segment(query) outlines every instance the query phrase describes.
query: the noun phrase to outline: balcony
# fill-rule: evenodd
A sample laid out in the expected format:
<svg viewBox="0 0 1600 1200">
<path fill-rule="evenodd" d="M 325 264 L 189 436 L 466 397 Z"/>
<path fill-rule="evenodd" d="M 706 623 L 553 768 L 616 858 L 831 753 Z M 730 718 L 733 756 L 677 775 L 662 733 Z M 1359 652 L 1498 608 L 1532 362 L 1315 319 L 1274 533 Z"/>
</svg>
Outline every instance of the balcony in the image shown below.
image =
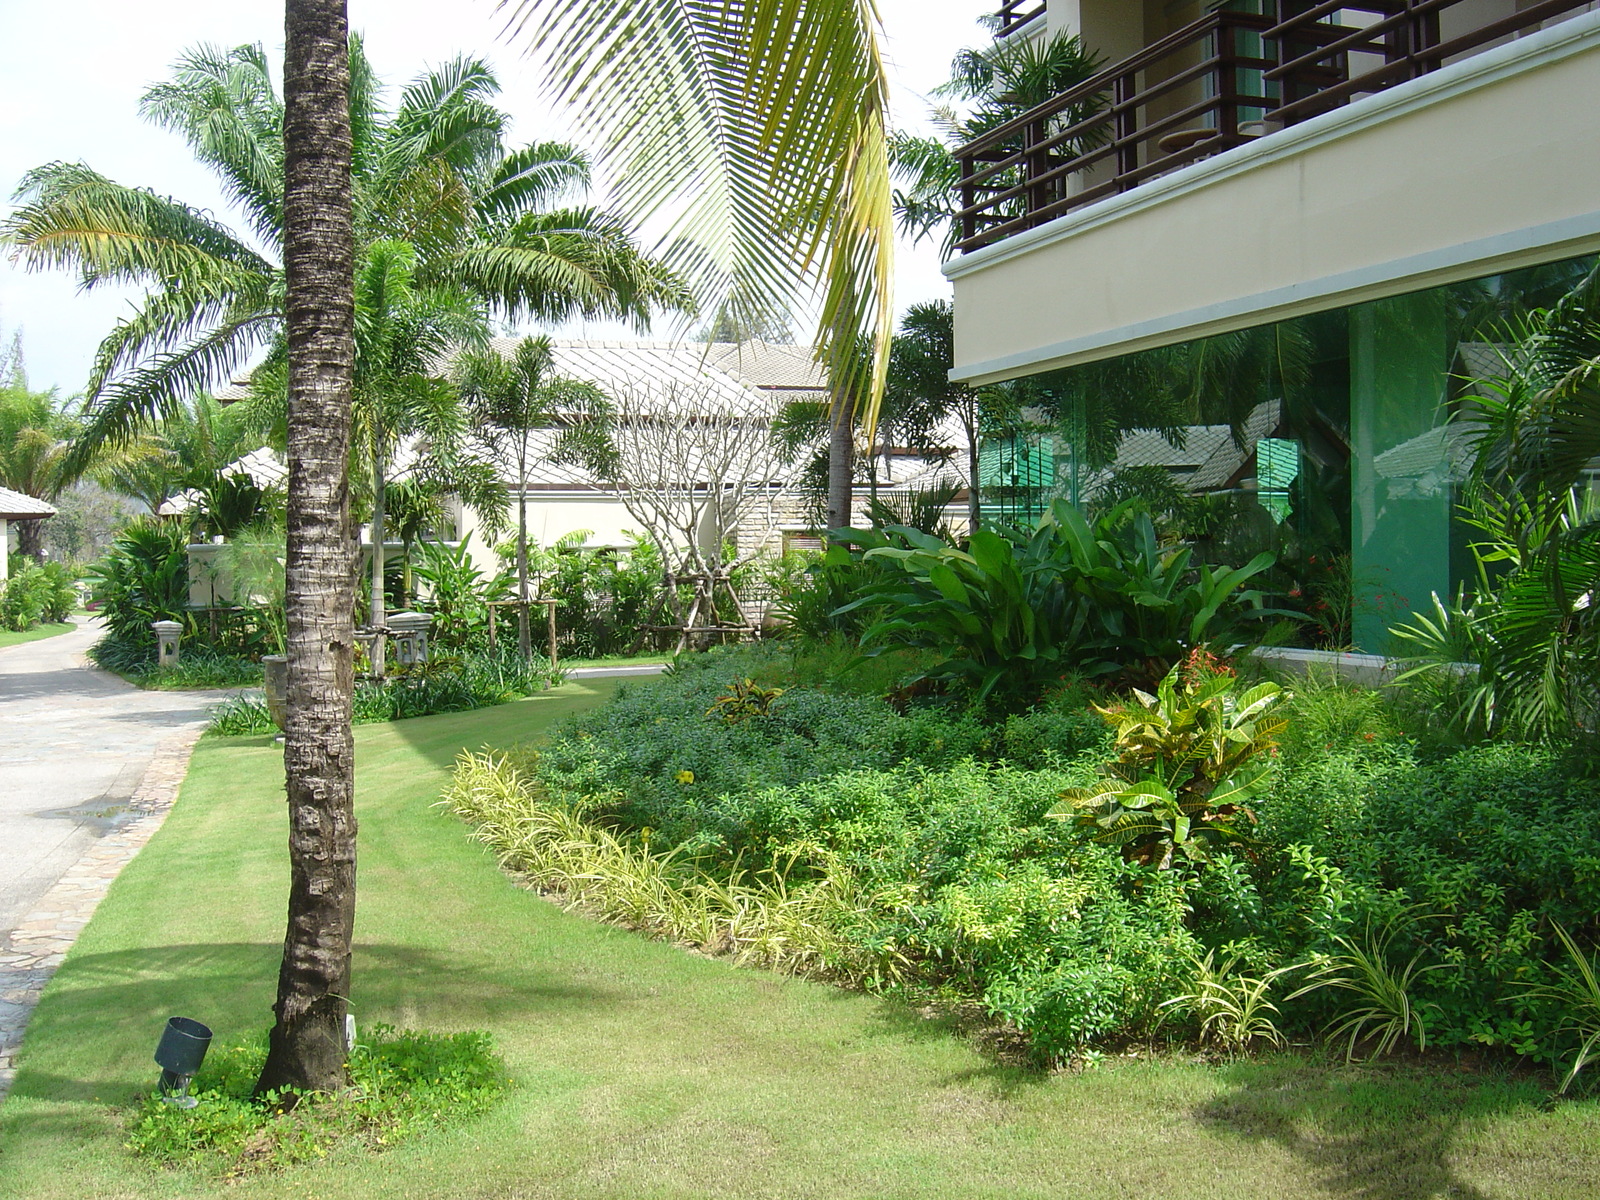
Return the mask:
<svg viewBox="0 0 1600 1200">
<path fill-rule="evenodd" d="M 997 37 L 1009 36 L 1033 25 L 1038 21 L 1041 25 L 1047 10 L 1046 0 L 1004 0 L 996 16 L 997 21 L 996 32 Z"/>
<path fill-rule="evenodd" d="M 962 148 L 958 250 L 966 252 L 990 245 L 1097 201 L 1412 79 L 1578 11 L 1595 8 L 1591 0 L 1547 0 L 1485 19 L 1482 0 L 1371 0 L 1361 3 L 1278 0 L 1271 16 L 1223 10 L 1209 14 Z M 1031 6 L 1009 2 L 1004 8 L 1020 11 Z"/>
</svg>

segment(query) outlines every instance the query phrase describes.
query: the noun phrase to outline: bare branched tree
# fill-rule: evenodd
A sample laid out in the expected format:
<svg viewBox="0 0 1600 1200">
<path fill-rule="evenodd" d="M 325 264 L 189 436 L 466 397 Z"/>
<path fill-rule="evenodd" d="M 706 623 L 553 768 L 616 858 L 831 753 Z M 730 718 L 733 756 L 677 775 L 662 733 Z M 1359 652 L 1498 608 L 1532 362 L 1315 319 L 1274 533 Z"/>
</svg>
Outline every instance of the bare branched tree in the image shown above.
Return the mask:
<svg viewBox="0 0 1600 1200">
<path fill-rule="evenodd" d="M 616 494 L 661 550 L 672 574 L 722 576 L 759 553 L 779 522 L 809 455 L 790 451 L 773 436 L 780 405 L 769 395 L 753 388 L 723 385 L 709 377 L 692 382 L 635 379 L 612 389 L 603 438 L 587 454 L 585 463 L 608 491 Z M 727 555 L 725 545 L 744 546 Z"/>
</svg>

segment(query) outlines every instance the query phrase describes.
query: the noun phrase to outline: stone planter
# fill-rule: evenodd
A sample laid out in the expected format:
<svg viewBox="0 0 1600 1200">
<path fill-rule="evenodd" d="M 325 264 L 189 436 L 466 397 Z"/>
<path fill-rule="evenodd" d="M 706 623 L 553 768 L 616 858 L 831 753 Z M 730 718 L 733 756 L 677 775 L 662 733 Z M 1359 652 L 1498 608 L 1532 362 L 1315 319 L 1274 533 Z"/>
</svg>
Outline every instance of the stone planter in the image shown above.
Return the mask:
<svg viewBox="0 0 1600 1200">
<path fill-rule="evenodd" d="M 262 658 L 264 677 L 264 692 L 266 703 L 274 723 L 282 730 L 286 729 L 287 657 L 279 655 L 269 655 Z"/>
</svg>

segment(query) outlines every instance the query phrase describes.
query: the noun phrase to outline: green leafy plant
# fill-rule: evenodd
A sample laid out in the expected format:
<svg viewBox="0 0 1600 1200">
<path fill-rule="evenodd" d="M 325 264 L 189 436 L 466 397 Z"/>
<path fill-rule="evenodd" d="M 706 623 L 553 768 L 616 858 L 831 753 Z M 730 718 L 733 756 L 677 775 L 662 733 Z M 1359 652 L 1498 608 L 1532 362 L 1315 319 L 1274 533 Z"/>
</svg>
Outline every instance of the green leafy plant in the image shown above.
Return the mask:
<svg viewBox="0 0 1600 1200">
<path fill-rule="evenodd" d="M 1005 710 L 1032 702 L 1068 668 L 1081 677 L 1122 675 L 1137 681 L 1158 679 L 1191 648 L 1211 640 L 1233 643 L 1241 620 L 1265 614 L 1259 593 L 1240 591 L 1246 582 L 1272 565 L 1271 555 L 1261 554 L 1244 567 L 1231 570 L 1193 563 L 1190 548 L 1163 545 L 1148 514 L 1126 501 L 1091 523 L 1069 503 L 1057 500 L 1032 531 L 978 529 L 964 551 L 904 526 L 883 531 L 890 544 L 865 547 L 862 557 L 891 564 L 899 569 L 838 611 L 875 608 L 879 617 L 860 637 L 866 654 L 904 646 L 939 648 L 948 656 L 932 677 L 970 689 L 976 702 L 994 701 Z"/>
<path fill-rule="evenodd" d="M 1066 790 L 1052 816 L 1072 820 L 1100 842 L 1121 847 L 1127 859 L 1168 869 L 1177 853 L 1194 863 L 1204 862 L 1219 845 L 1249 841 L 1243 826 L 1256 820 L 1249 803 L 1265 787 L 1272 767 L 1268 757 L 1286 723 L 1277 710 L 1288 697 L 1277 684 L 1267 681 L 1241 691 L 1232 673 L 1209 665 L 1198 650 L 1183 667 L 1173 667 L 1151 695 L 1136 689 L 1131 700 L 1098 708 L 1115 731 L 1117 758 L 1093 785 Z"/>
<path fill-rule="evenodd" d="M 59 623 L 67 621 L 77 602 L 74 572 L 61 563 L 46 563 L 41 565 L 26 565 L 15 571 L 8 579 L 0 580 L 0 628 L 21 632 L 40 622 Z"/>
<path fill-rule="evenodd" d="M 476 647 L 486 639 L 489 601 L 506 600 L 511 596 L 511 575 L 505 571 L 491 577 L 474 563 L 469 548 L 469 537 L 454 546 L 441 542 L 423 542 L 414 574 L 425 584 L 426 598 L 423 607 L 435 616 L 430 636 L 435 644 L 448 648 Z"/>
<path fill-rule="evenodd" d="M 1424 974 L 1444 969 L 1445 963 L 1419 967 L 1426 950 L 1418 949 L 1402 966 L 1396 967 L 1391 961 L 1394 944 L 1403 932 L 1409 932 L 1416 916 L 1405 911 L 1375 926 L 1370 919 L 1360 940 L 1342 935 L 1333 938 L 1341 952 L 1325 957 L 1312 972 L 1306 984 L 1287 998 L 1293 1000 L 1325 988 L 1350 993 L 1354 1000 L 1353 1006 L 1342 1012 L 1326 1033 L 1331 1042 L 1347 1036 L 1346 1061 L 1353 1061 L 1358 1044 L 1372 1041 L 1371 1059 L 1382 1058 L 1403 1042 L 1413 1042 L 1421 1053 L 1427 1048 L 1427 1026 L 1422 1014 L 1425 1009 L 1438 1007 L 1431 1002 L 1417 1003 L 1413 993 Z"/>
<path fill-rule="evenodd" d="M 148 520 L 123 528 L 98 566 L 98 577 L 94 582 L 94 593 L 110 636 L 121 641 L 154 644 L 155 638 L 150 623 L 160 620 L 186 621 L 189 592 L 186 531 L 175 522 Z"/>
<path fill-rule="evenodd" d="M 707 716 L 716 716 L 728 724 L 736 724 L 755 716 L 765 716 L 770 712 L 772 703 L 784 693 L 785 689 L 776 687 L 761 687 L 749 678 L 734 680 L 725 692 L 706 711 Z"/>
<path fill-rule="evenodd" d="M 398 1030 L 382 1024 L 367 1029 L 348 1058 L 350 1088 L 341 1094 L 295 1097 L 273 1092 L 257 1098 L 251 1094 L 265 1056 L 265 1037 L 214 1049 L 196 1077 L 191 1092 L 201 1103 L 188 1111 L 164 1103 L 158 1094 L 146 1097 L 129 1113 L 127 1147 L 140 1157 L 160 1166 L 207 1170 L 232 1176 L 320 1159 L 340 1145 L 355 1143 L 375 1152 L 432 1128 L 482 1115 L 501 1097 L 510 1082 L 488 1034 L 479 1032 L 444 1034 Z"/>
<path fill-rule="evenodd" d="M 1524 994 L 1527 998 L 1547 1000 L 1554 1004 L 1560 1016 L 1555 1032 L 1558 1036 L 1571 1034 L 1579 1043 L 1558 1090 L 1564 1095 L 1587 1066 L 1600 1059 L 1600 962 L 1582 951 L 1566 929 L 1557 924 L 1555 931 L 1570 959 L 1570 969 L 1561 970 L 1559 983 L 1530 988 Z"/>
<path fill-rule="evenodd" d="M 1238 972 L 1240 957 L 1231 953 L 1218 963 L 1212 950 L 1202 957 L 1190 955 L 1193 976 L 1186 990 L 1159 1006 L 1195 1020 L 1202 1043 L 1216 1044 L 1231 1054 L 1243 1053 L 1258 1043 L 1280 1048 L 1287 1042 L 1274 1020 L 1282 1014 L 1270 995 L 1274 984 L 1284 976 L 1300 969 L 1305 965 L 1296 963 L 1253 976 Z"/>
</svg>

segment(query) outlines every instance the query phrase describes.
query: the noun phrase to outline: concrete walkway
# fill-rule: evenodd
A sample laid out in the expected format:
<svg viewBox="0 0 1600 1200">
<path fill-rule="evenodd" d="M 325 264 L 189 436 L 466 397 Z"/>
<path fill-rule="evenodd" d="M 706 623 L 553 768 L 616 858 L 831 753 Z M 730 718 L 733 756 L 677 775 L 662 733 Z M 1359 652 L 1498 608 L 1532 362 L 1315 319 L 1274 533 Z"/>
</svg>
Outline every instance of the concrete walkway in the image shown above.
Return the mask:
<svg viewBox="0 0 1600 1200">
<path fill-rule="evenodd" d="M 149 837 L 174 799 L 192 748 L 212 706 L 225 692 L 145 692 L 88 665 L 82 654 L 102 634 L 97 623 L 80 621 L 74 632 L 0 650 L 0 956 L 0 1096 L 9 1084 L 11 1057 L 38 992 L 120 868 Z"/>
</svg>

